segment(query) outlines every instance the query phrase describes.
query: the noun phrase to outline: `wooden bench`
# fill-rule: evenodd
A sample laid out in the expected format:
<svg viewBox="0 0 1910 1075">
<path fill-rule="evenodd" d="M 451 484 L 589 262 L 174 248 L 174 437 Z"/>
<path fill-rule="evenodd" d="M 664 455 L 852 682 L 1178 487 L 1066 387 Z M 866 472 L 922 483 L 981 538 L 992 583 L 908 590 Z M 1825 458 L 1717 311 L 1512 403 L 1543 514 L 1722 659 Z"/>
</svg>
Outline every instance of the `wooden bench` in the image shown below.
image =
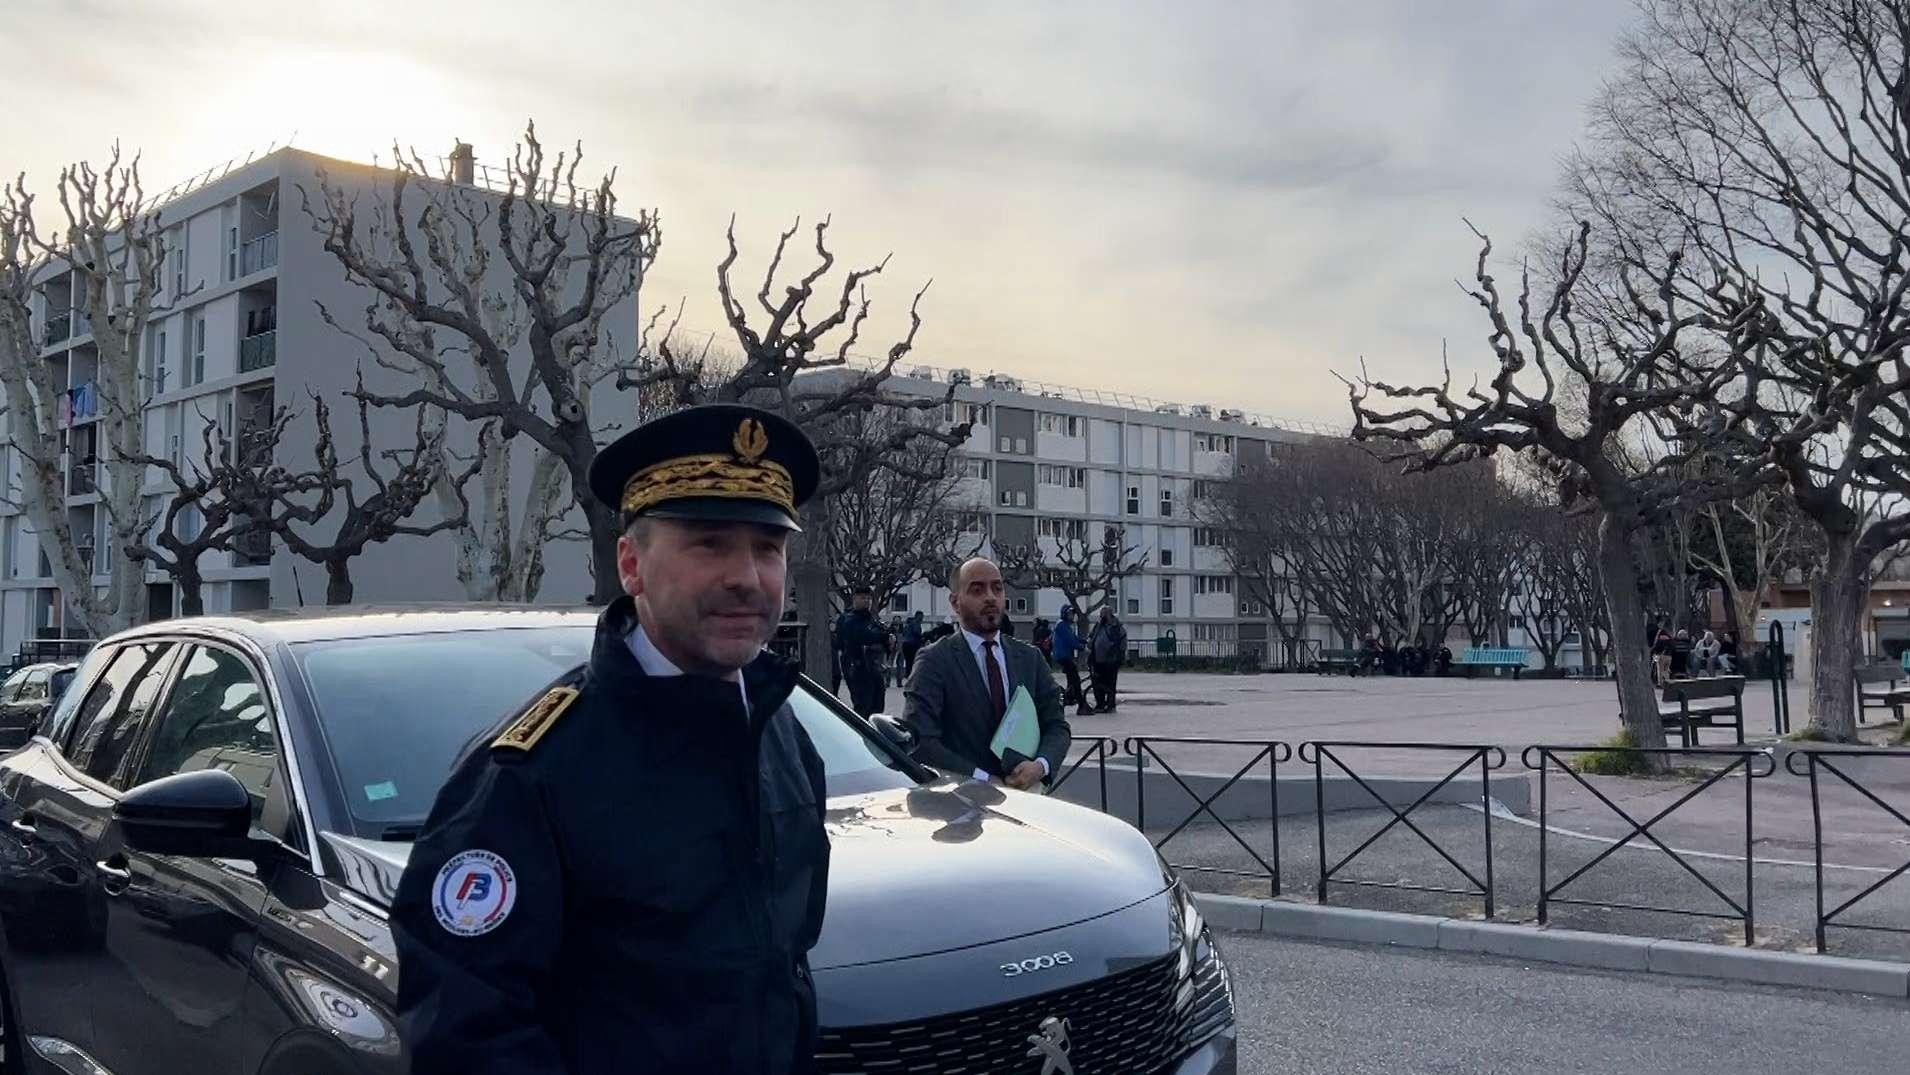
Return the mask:
<svg viewBox="0 0 1910 1075">
<path fill-rule="evenodd" d="M 1904 721 L 1904 707 L 1910 704 L 1910 676 L 1899 665 L 1877 664 L 1855 668 L 1859 708 L 1858 723 L 1862 724 L 1865 711 L 1874 708 L 1891 710 L 1893 721 Z"/>
<path fill-rule="evenodd" d="M 1349 675 L 1356 675 L 1359 669 L 1360 659 L 1357 650 L 1322 650 L 1316 662 L 1315 670 L 1319 674 L 1331 674 L 1342 671 Z"/>
<path fill-rule="evenodd" d="M 1498 647 L 1471 647 L 1463 651 L 1453 662 L 1453 668 L 1465 668 L 1468 678 L 1474 678 L 1478 668 L 1498 669 L 1503 668 L 1510 669 L 1516 681 L 1527 666 L 1529 651 L 1522 648 Z"/>
<path fill-rule="evenodd" d="M 1744 744 L 1744 721 L 1742 701 L 1746 680 L 1742 675 L 1673 679 L 1664 684 L 1659 714 L 1666 730 L 1676 728 L 1680 734 L 1681 744 L 1687 748 L 1700 745 L 1696 730 L 1700 727 L 1734 727 L 1736 744 Z"/>
</svg>

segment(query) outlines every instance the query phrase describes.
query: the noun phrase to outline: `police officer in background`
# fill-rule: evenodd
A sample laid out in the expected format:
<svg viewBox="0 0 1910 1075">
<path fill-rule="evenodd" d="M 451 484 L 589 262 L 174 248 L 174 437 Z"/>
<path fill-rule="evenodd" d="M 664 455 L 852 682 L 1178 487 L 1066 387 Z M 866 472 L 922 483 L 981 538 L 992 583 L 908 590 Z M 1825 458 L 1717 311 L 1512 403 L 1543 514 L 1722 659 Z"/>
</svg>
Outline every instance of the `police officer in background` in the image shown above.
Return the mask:
<svg viewBox="0 0 1910 1075">
<path fill-rule="evenodd" d="M 858 714 L 867 717 L 881 711 L 885 702 L 886 688 L 883 670 L 888 634 L 872 612 L 872 590 L 866 586 L 857 586 L 852 592 L 852 608 L 839 617 L 836 626 L 837 643 L 840 650 L 844 677 L 849 686 L 852 706 Z"/>
<path fill-rule="evenodd" d="M 788 537 L 819 476 L 816 450 L 794 424 L 755 408 L 721 405 L 688 409 L 649 422 L 603 450 L 589 473 L 594 495 L 620 507 L 627 528 L 616 550 L 625 595 L 603 611 L 590 661 L 482 739 L 455 766 L 416 842 L 394 904 L 392 926 L 402 969 L 398 992 L 400 1035 L 419 1074 L 593 1075 L 614 1072 L 780 1075 L 810 1071 L 816 1033 L 815 999 L 806 959 L 823 923 L 829 850 L 822 822 L 826 799 L 822 761 L 787 704 L 799 670 L 764 649 L 782 610 Z"/>
</svg>

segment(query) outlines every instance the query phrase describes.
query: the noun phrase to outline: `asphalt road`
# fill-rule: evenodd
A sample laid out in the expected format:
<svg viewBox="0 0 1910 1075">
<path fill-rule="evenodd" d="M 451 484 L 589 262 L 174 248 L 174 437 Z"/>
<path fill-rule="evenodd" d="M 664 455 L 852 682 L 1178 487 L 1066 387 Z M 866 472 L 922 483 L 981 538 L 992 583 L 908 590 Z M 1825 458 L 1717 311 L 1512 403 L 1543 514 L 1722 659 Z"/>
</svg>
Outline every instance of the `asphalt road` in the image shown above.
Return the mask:
<svg viewBox="0 0 1910 1075">
<path fill-rule="evenodd" d="M 1518 1072 L 1731 1075 L 1833 1071 L 1847 1075 L 1904 1071 L 1910 1040 L 1910 1004 L 1860 996 L 1740 986 L 1658 976 L 1606 973 L 1447 953 L 1318 944 L 1236 933 L 1222 940 L 1235 976 L 1243 1074 L 1344 1073 Z"/>
</svg>

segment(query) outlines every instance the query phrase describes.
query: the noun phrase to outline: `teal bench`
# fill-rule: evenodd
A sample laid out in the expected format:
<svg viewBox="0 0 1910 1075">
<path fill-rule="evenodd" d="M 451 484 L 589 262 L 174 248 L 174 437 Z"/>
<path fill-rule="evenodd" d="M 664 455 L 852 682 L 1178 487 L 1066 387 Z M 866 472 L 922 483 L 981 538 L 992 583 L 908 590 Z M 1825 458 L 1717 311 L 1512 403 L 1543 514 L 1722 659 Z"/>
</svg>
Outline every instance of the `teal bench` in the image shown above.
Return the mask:
<svg viewBox="0 0 1910 1075">
<path fill-rule="evenodd" d="M 1316 662 L 1316 672 L 1320 674 L 1331 674 L 1342 671 L 1349 675 L 1357 674 L 1360 662 L 1358 653 L 1353 650 L 1335 649 L 1337 650 L 1322 650 Z"/>
<path fill-rule="evenodd" d="M 1474 678 L 1479 668 L 1498 669 L 1510 669 L 1516 681 L 1527 665 L 1530 650 L 1507 647 L 1471 647 L 1463 651 L 1453 662 L 1453 667 L 1466 669 L 1467 678 Z"/>
</svg>

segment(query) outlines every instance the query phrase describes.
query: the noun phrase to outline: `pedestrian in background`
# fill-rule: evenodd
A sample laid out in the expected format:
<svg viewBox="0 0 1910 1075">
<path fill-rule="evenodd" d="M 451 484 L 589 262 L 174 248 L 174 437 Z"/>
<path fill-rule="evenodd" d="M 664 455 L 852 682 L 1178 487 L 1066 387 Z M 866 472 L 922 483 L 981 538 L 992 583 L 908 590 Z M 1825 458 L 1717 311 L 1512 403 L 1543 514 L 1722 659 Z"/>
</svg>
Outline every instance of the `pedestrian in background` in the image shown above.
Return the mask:
<svg viewBox="0 0 1910 1075">
<path fill-rule="evenodd" d="M 912 670 L 917 656 L 924 643 L 924 612 L 918 609 L 904 623 L 901 632 L 901 676 L 904 683 Z"/>
<path fill-rule="evenodd" d="M 1689 678 L 1693 673 L 1692 658 L 1694 644 L 1687 629 L 1679 629 L 1673 639 L 1671 645 L 1671 674 L 1673 678 Z"/>
<path fill-rule="evenodd" d="M 1064 705 L 1077 705 L 1076 715 L 1089 715 L 1090 711 L 1082 686 L 1078 665 L 1083 642 L 1074 625 L 1075 611 L 1071 606 L 1063 608 L 1052 638 L 1052 652 L 1054 660 L 1061 666 L 1067 685 L 1064 695 Z"/>
<path fill-rule="evenodd" d="M 1118 675 L 1126 656 L 1128 637 L 1124 626 L 1109 606 L 1104 606 L 1089 641 L 1093 686 L 1096 701 L 1095 712 L 1110 713 L 1116 711 Z"/>
<path fill-rule="evenodd" d="M 1650 653 L 1652 657 L 1655 683 L 1661 686 L 1670 679 L 1672 668 L 1672 639 L 1666 631 L 1660 629 L 1652 643 Z"/>
</svg>

